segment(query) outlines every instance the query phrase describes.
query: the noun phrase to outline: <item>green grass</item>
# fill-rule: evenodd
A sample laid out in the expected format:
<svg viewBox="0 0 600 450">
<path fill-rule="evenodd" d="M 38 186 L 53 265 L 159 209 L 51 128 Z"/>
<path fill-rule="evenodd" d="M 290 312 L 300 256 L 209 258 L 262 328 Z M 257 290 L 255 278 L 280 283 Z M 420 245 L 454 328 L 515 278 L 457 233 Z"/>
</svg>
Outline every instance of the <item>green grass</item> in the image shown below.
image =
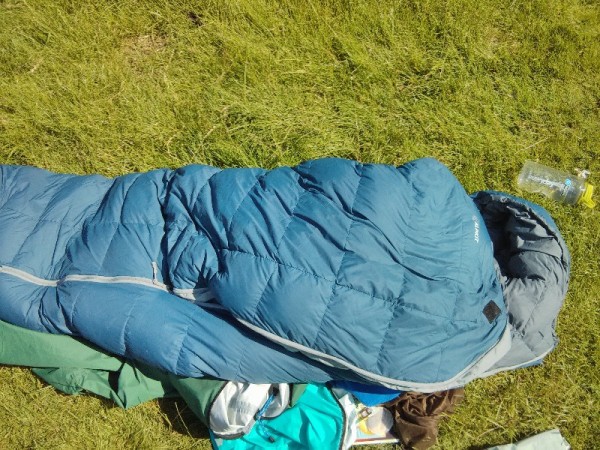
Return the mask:
<svg viewBox="0 0 600 450">
<path fill-rule="evenodd" d="M 503 374 L 469 384 L 466 402 L 441 426 L 439 449 L 476 449 L 558 427 L 576 449 L 596 449 L 600 438 L 600 316 L 600 225 L 598 211 L 566 207 L 516 190 L 514 179 L 524 160 L 533 159 L 561 169 L 590 168 L 600 187 L 600 5 L 595 0 L 488 0 L 320 1 L 315 0 L 159 1 L 0 0 L 0 163 L 33 165 L 60 172 L 117 174 L 200 162 L 227 167 L 292 165 L 306 159 L 335 155 L 365 161 L 398 164 L 423 156 L 434 156 L 450 167 L 468 191 L 491 188 L 524 195 L 546 207 L 555 218 L 571 250 L 573 262 L 570 290 L 558 322 L 560 345 L 543 366 Z M 210 448 L 204 430 L 181 402 L 152 402 L 125 412 L 94 396 L 69 397 L 55 392 L 22 368 L 0 368 L 0 448 Z"/>
</svg>

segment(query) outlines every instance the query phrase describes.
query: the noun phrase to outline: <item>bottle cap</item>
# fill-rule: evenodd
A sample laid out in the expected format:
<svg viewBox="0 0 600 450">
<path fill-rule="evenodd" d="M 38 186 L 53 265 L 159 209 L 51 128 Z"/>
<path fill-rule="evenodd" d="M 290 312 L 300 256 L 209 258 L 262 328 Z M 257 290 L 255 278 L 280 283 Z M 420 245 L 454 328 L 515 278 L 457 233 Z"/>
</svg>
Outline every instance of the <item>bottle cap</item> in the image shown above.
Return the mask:
<svg viewBox="0 0 600 450">
<path fill-rule="evenodd" d="M 583 204 L 589 208 L 594 208 L 596 205 L 592 198 L 594 189 L 594 186 L 588 183 L 585 183 L 584 188 L 585 186 L 584 191 L 578 201 L 578 203 L 582 203 Z"/>
</svg>

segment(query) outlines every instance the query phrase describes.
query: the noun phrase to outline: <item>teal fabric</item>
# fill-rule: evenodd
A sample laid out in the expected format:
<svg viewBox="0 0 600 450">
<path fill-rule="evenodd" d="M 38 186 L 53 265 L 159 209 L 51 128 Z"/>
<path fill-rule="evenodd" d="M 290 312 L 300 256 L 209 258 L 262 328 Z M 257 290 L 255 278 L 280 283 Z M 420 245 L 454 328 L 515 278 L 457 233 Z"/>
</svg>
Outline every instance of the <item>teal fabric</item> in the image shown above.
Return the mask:
<svg viewBox="0 0 600 450">
<path fill-rule="evenodd" d="M 325 449 L 332 450 L 340 448 L 343 442 L 345 426 L 343 409 L 327 386 L 321 385 L 309 384 L 294 405 L 276 418 L 260 420 L 247 435 L 232 440 L 212 439 L 214 449 L 223 450 L 259 450 L 263 449 L 284 450 L 320 450 Z"/>
</svg>

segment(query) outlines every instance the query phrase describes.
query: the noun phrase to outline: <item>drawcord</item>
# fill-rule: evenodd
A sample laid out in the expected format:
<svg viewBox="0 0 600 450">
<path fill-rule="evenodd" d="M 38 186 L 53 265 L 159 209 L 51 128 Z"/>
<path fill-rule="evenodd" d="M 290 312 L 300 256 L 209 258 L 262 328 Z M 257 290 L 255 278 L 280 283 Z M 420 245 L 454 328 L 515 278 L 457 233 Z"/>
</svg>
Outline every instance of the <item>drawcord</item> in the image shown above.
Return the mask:
<svg viewBox="0 0 600 450">
<path fill-rule="evenodd" d="M 209 427 L 209 436 L 210 440 L 213 450 L 218 450 L 219 448 L 219 446 L 217 442 L 214 434 L 212 430 Z"/>
<path fill-rule="evenodd" d="M 266 412 L 268 408 L 275 399 L 275 394 L 271 393 L 265 403 L 261 408 L 255 415 L 254 418 L 256 422 L 257 433 L 262 437 L 271 443 L 274 443 L 275 441 L 274 437 L 268 432 L 264 425 L 263 417 Z"/>
<path fill-rule="evenodd" d="M 153 275 L 152 278 L 152 283 L 156 286 L 163 288 L 169 291 L 171 291 L 171 287 L 159 281 L 158 276 L 160 271 L 157 262 L 154 261 L 151 263 Z"/>
<path fill-rule="evenodd" d="M 159 270 L 158 265 L 157 263 L 153 261 L 152 263 L 153 279 L 153 284 L 158 285 L 160 285 L 163 284 L 158 281 L 158 274 Z"/>
</svg>

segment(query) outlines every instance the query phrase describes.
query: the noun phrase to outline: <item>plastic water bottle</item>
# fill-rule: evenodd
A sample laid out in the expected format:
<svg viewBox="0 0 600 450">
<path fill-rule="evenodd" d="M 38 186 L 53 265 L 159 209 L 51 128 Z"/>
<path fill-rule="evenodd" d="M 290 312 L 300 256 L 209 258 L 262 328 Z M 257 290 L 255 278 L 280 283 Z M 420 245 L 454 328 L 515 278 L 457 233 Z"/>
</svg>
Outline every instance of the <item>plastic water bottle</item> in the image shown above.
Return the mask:
<svg viewBox="0 0 600 450">
<path fill-rule="evenodd" d="M 358 426 L 359 430 L 366 435 L 375 435 L 383 437 L 390 432 L 394 424 L 394 419 L 391 412 L 383 407 L 376 406 L 368 408 L 368 416 L 359 421 Z"/>
<path fill-rule="evenodd" d="M 587 182 L 585 176 L 574 176 L 568 173 L 531 161 L 526 161 L 518 177 L 518 186 L 523 190 L 534 193 L 539 193 L 559 202 L 572 205 L 577 204 L 582 204 L 590 208 L 595 208 L 595 203 L 592 198 L 594 186 Z"/>
</svg>

